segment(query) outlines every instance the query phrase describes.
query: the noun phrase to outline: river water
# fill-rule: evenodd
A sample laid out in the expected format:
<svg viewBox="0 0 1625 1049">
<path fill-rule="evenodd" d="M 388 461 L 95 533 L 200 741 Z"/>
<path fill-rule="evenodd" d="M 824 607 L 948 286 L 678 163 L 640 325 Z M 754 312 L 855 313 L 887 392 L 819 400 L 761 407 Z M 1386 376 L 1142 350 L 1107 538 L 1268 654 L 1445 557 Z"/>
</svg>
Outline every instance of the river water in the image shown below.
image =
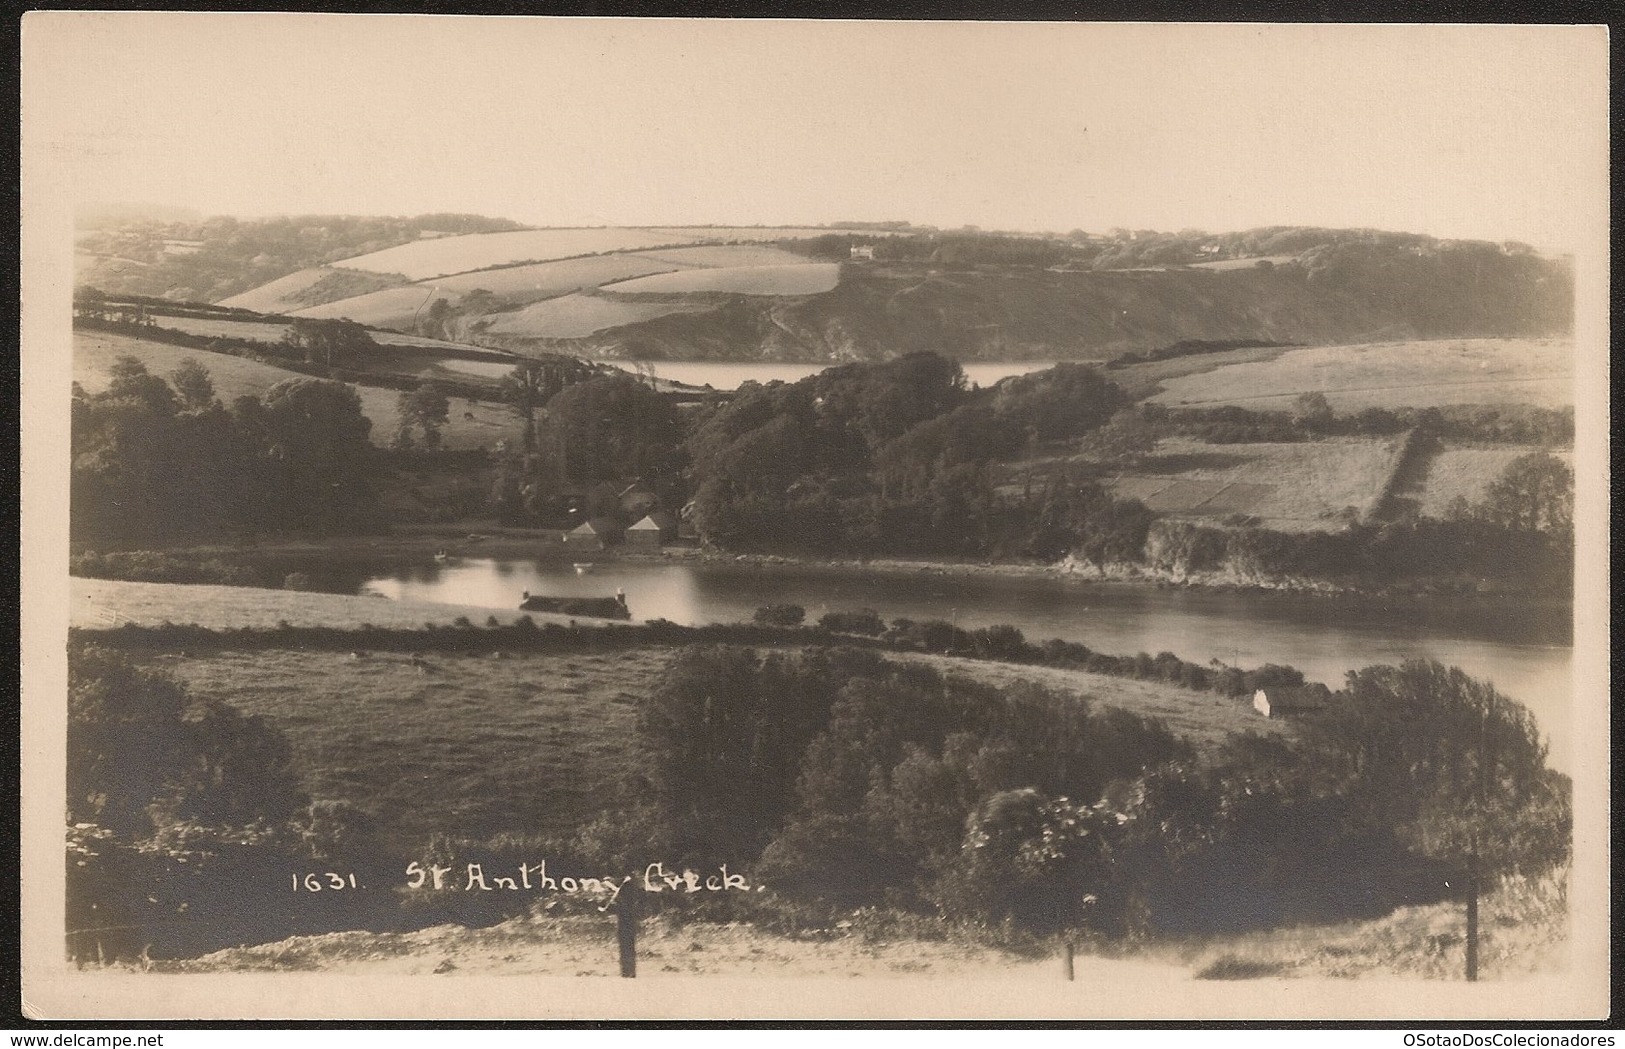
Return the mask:
<svg viewBox="0 0 1625 1049">
<path fill-rule="evenodd" d="M 765 384 L 777 381 L 793 383 L 835 365 L 824 363 L 658 361 L 651 364 L 657 378 L 699 387 L 709 386 L 717 390 L 734 390 L 747 380 Z M 968 362 L 961 365 L 968 383 L 975 386 L 988 387 L 1007 377 L 1054 367 L 1054 361 L 1023 361 L 1019 362 Z M 610 360 L 596 363 L 607 363 L 626 370 L 635 370 L 635 365 L 629 361 Z"/>
<path fill-rule="evenodd" d="M 970 575 L 904 570 L 872 571 L 841 567 L 712 563 L 691 565 L 605 560 L 581 575 L 569 563 L 459 559 L 374 575 L 360 590 L 392 598 L 514 610 L 525 592 L 553 595 L 605 596 L 623 588 L 635 620 L 662 618 L 687 625 L 748 620 L 762 604 L 793 603 L 805 607 L 810 622 L 828 611 L 872 608 L 884 618 L 943 619 L 967 628 L 1010 623 L 1032 642 L 1061 637 L 1110 654 L 1169 651 L 1196 663 L 1217 659 L 1232 665 L 1289 664 L 1336 689 L 1350 669 L 1417 658 L 1436 659 L 1494 683 L 1497 689 L 1529 706 L 1552 745 L 1552 765 L 1568 770 L 1573 686 L 1571 627 L 1567 606 L 1533 605 L 1502 598 L 1375 599 L 1264 592 L 1230 592 L 1083 582 L 1046 576 Z"/>
</svg>

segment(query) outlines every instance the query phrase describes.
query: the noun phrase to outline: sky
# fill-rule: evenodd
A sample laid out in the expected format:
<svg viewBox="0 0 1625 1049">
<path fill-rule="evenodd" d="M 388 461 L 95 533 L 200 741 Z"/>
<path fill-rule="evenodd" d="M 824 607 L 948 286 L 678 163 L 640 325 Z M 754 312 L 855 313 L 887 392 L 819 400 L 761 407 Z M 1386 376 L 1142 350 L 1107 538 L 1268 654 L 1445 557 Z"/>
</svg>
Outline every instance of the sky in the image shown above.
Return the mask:
<svg viewBox="0 0 1625 1049">
<path fill-rule="evenodd" d="M 47 12 L 24 18 L 24 154 L 49 172 L 49 183 L 78 202 L 136 201 L 188 207 L 205 214 L 415 214 L 439 211 L 482 213 L 537 225 L 820 224 L 857 219 L 1033 231 L 1134 229 L 1230 231 L 1268 225 L 1367 227 L 1531 244 L 1559 252 L 1595 234 L 1597 193 L 1607 184 L 1606 31 L 1589 27 L 1325 26 L 497 18 L 413 16 Z"/>
</svg>

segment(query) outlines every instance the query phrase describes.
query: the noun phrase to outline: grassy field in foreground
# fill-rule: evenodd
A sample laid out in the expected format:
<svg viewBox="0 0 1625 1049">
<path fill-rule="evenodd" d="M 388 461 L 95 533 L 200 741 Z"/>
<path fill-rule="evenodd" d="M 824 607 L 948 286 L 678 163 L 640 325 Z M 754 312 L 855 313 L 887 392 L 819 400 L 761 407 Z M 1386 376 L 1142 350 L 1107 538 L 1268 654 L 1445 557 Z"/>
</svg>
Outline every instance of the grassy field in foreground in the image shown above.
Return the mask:
<svg viewBox="0 0 1625 1049">
<path fill-rule="evenodd" d="M 404 655 L 379 653 L 358 660 L 344 653 L 277 650 L 162 659 L 158 662 L 198 693 L 215 696 L 247 712 L 266 716 L 290 737 L 306 791 L 316 798 L 351 801 L 379 818 L 384 833 L 401 841 L 421 844 L 436 832 L 481 839 L 504 832 L 569 833 L 618 806 L 624 779 L 641 768 L 634 731 L 637 701 L 656 687 L 673 652 L 667 648 L 606 653 L 526 655 L 500 660 L 488 656 L 432 654 L 422 672 Z"/>
<path fill-rule="evenodd" d="M 1200 375 L 1171 376 L 1162 381 L 1163 391 L 1148 400 L 1171 407 L 1233 404 L 1256 409 L 1289 410 L 1295 397 L 1312 392 L 1324 393 L 1334 409 L 1342 413 L 1367 408 L 1489 403 L 1528 403 L 1550 408 L 1573 404 L 1573 343 L 1562 339 L 1453 339 L 1291 349 L 1271 359 L 1232 363 Z"/>
</svg>

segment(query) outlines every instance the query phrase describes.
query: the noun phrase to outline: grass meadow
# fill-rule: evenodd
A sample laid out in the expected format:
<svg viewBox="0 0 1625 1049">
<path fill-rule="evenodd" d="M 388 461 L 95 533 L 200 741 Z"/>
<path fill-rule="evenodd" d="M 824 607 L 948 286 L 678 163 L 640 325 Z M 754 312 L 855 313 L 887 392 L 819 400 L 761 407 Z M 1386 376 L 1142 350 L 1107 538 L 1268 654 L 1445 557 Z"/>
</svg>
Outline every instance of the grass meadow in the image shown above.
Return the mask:
<svg viewBox="0 0 1625 1049">
<path fill-rule="evenodd" d="M 188 358 L 195 359 L 208 370 L 220 401 L 228 404 L 238 396 L 261 396 L 280 381 L 309 377 L 253 360 L 104 332 L 76 331 L 74 337 L 73 377 L 91 395 L 105 390 L 110 383 L 109 369 L 116 357 L 128 355 L 141 360 L 152 374 L 166 377 Z M 448 424 L 442 428 L 443 446 L 454 451 L 493 446 L 496 441 L 517 439 L 521 428 L 509 408 L 490 401 L 473 401 L 451 396 Z M 354 387 L 361 400 L 363 414 L 373 422 L 370 438 L 375 445 L 388 446 L 399 426 L 398 391 L 359 385 Z"/>
<path fill-rule="evenodd" d="M 1573 344 L 1561 339 L 1453 339 L 1301 348 L 1278 351 L 1274 358 L 1239 361 L 1194 374 L 1169 373 L 1161 379 L 1162 391 L 1146 399 L 1172 407 L 1234 405 L 1259 409 L 1289 409 L 1298 395 L 1323 392 L 1334 409 L 1342 413 L 1372 407 L 1423 407 L 1436 405 L 1529 403 L 1549 408 L 1573 404 Z"/>
<path fill-rule="evenodd" d="M 1446 447 L 1430 458 L 1420 485 L 1419 511 L 1425 516 L 1444 519 L 1455 499 L 1462 498 L 1470 505 L 1482 501 L 1488 490 L 1512 461 L 1525 455 L 1543 452 L 1556 456 L 1572 465 L 1572 451 L 1544 449 L 1530 446 L 1492 446 L 1488 447 Z"/>
<path fill-rule="evenodd" d="M 357 660 L 344 653 L 283 650 L 222 653 L 158 661 L 195 692 L 214 696 L 246 712 L 265 716 L 289 736 L 305 789 L 315 798 L 350 801 L 371 813 L 385 834 L 402 844 L 423 843 L 435 832 L 481 840 L 502 833 L 567 834 L 616 807 L 626 779 L 642 767 L 635 736 L 637 701 L 657 686 L 673 650 L 646 649 L 608 653 L 491 656 L 431 654 L 422 672 L 403 654 L 379 653 Z"/>
<path fill-rule="evenodd" d="M 1341 527 L 1348 508 L 1362 518 L 1371 512 L 1398 464 L 1402 437 L 1301 442 L 1211 445 L 1182 438 L 1161 439 L 1155 452 L 1108 484 L 1118 497 L 1139 499 L 1155 512 L 1177 517 L 1220 520 L 1234 513 L 1260 518 L 1265 527 L 1283 531 L 1329 530 Z"/>
</svg>

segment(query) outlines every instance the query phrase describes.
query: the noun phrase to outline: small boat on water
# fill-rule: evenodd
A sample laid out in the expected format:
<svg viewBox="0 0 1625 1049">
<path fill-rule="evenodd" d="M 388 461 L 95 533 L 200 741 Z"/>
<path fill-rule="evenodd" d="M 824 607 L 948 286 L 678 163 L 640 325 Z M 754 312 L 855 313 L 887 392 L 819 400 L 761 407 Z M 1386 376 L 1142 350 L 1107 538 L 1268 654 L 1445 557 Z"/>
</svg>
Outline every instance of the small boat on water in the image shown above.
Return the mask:
<svg viewBox="0 0 1625 1049">
<path fill-rule="evenodd" d="M 572 616 L 622 620 L 630 620 L 631 616 L 623 590 L 618 592 L 614 597 L 578 597 L 533 595 L 526 591 L 520 606 L 521 611 L 540 612 Z"/>
</svg>

